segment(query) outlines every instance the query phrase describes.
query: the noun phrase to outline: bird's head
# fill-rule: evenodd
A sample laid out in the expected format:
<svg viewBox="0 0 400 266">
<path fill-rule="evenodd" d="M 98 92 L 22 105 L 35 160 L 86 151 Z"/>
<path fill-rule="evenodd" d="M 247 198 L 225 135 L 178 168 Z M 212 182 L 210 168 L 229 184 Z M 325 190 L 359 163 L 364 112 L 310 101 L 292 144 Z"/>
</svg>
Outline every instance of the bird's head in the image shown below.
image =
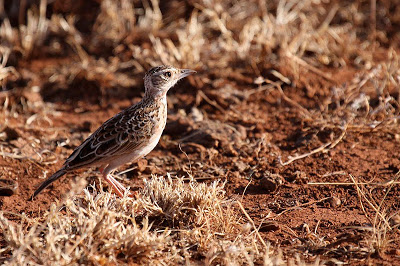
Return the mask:
<svg viewBox="0 0 400 266">
<path fill-rule="evenodd" d="M 196 71 L 188 69 L 181 69 L 170 66 L 163 65 L 161 66 L 154 67 L 148 71 L 145 75 L 144 79 L 145 91 L 146 95 L 155 98 L 159 98 L 165 96 L 169 89 L 171 88 L 181 79 L 196 72 Z"/>
</svg>

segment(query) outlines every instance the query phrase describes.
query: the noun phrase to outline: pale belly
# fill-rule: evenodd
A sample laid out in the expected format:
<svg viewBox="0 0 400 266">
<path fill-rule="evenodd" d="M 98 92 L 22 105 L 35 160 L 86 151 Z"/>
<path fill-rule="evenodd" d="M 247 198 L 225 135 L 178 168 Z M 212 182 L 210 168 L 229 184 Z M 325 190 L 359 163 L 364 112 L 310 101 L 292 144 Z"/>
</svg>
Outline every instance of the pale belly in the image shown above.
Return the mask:
<svg viewBox="0 0 400 266">
<path fill-rule="evenodd" d="M 136 159 L 139 159 L 145 156 L 153 150 L 158 143 L 160 139 L 165 126 L 163 126 L 161 127 L 155 131 L 155 133 L 150 139 L 147 145 L 145 145 L 142 149 L 138 150 L 138 152 L 136 156 L 139 157 Z"/>
<path fill-rule="evenodd" d="M 110 168 L 115 168 L 120 165 L 125 164 L 130 162 L 134 162 L 150 153 L 155 147 L 158 143 L 160 139 L 166 124 L 167 112 L 167 104 L 165 98 L 165 102 L 161 108 L 159 113 L 159 117 L 156 118 L 157 120 L 155 128 L 153 130 L 152 135 L 149 140 L 145 143 L 140 148 L 133 152 L 124 156 L 114 159 L 109 165 Z"/>
</svg>

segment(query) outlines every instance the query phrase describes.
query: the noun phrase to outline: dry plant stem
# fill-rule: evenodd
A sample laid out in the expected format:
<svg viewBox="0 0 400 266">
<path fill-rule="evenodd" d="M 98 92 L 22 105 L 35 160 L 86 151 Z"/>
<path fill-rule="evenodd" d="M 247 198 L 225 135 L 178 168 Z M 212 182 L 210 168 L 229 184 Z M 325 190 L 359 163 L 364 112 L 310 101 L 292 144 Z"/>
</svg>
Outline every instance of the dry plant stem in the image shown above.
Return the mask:
<svg viewBox="0 0 400 266">
<path fill-rule="evenodd" d="M 329 27 L 329 25 L 336 14 L 339 8 L 339 6 L 336 2 L 331 8 L 327 16 L 324 21 L 317 30 L 316 32 L 320 35 L 324 33 Z"/>
<path fill-rule="evenodd" d="M 136 166 L 132 167 L 131 167 L 125 170 L 121 171 L 116 174 L 116 176 L 120 176 L 131 171 L 132 171 L 138 167 Z"/>
<path fill-rule="evenodd" d="M 391 231 L 392 228 L 389 223 L 388 221 L 375 205 L 368 199 L 364 192 L 360 189 L 359 185 L 355 179 L 352 175 L 349 175 L 352 180 L 353 180 L 354 184 L 356 187 L 357 192 L 362 209 L 366 217 L 369 219 L 369 217 L 363 205 L 362 200 L 364 199 L 372 209 L 374 209 L 376 213 L 385 223 Z"/>
<path fill-rule="evenodd" d="M 322 175 L 322 177 L 328 177 L 338 175 L 347 175 L 347 172 L 345 171 L 336 171 L 334 172 L 328 172 Z"/>
<path fill-rule="evenodd" d="M 302 66 L 319 75 L 327 80 L 331 82 L 336 83 L 336 81 L 329 75 L 325 73 L 313 66 L 309 64 L 305 61 L 297 56 L 290 53 L 287 53 L 286 55 L 289 59 L 293 60 Z"/>
<path fill-rule="evenodd" d="M 289 159 L 288 161 L 284 162 L 279 158 L 281 165 L 285 166 L 291 163 L 296 160 L 301 159 L 302 159 L 311 155 L 319 152 L 323 152 L 324 153 L 333 148 L 342 140 L 346 133 L 346 132 L 348 125 L 349 124 L 346 124 L 344 129 L 341 134 L 337 139 L 332 142 L 329 142 L 311 151 L 311 152 L 300 155 L 294 157 L 290 156 L 288 157 Z"/>
<path fill-rule="evenodd" d="M 375 50 L 376 46 L 376 0 L 370 0 L 371 10 L 370 14 L 371 26 L 371 33 L 370 38 L 372 42 L 373 47 L 373 51 Z"/>
<path fill-rule="evenodd" d="M 347 125 L 345 125 L 343 130 L 342 131 L 341 135 L 335 140 L 332 143 L 329 147 L 329 149 L 323 151 L 323 152 L 327 152 L 330 149 L 334 148 L 344 137 L 347 131 L 348 125 L 348 123 L 345 124 Z"/>
<path fill-rule="evenodd" d="M 396 177 L 387 184 L 390 185 L 381 201 L 377 209 L 377 212 L 374 219 L 374 224 L 376 224 L 378 216 L 379 213 L 382 208 L 384 202 L 387 197 L 387 196 L 395 184 L 399 184 L 400 182 L 397 182 L 397 181 L 400 177 L 400 171 L 398 171 L 395 176 Z M 383 220 L 386 222 L 386 219 Z"/>
<path fill-rule="evenodd" d="M 327 200 L 331 198 L 332 197 L 327 197 L 317 200 L 312 201 L 302 204 L 301 204 L 297 206 L 291 207 L 281 212 L 274 217 L 275 218 L 276 218 L 289 211 L 302 207 L 308 206 L 313 204 L 322 202 Z"/>
<path fill-rule="evenodd" d="M 273 82 L 273 83 L 276 87 L 281 95 L 283 99 L 291 105 L 299 109 L 305 117 L 310 118 L 312 117 L 308 110 L 306 109 L 302 106 L 288 97 L 283 91 L 281 86 L 279 83 Z M 266 82 L 269 82 L 267 79 Z"/>
<path fill-rule="evenodd" d="M 291 80 L 289 78 L 285 76 L 281 73 L 275 70 L 271 70 L 271 74 L 278 78 L 283 82 L 289 85 L 291 84 Z M 280 83 L 274 83 L 276 84 L 275 86 L 279 84 Z"/>
<path fill-rule="evenodd" d="M 0 96 L 4 95 L 8 95 L 10 93 L 7 91 L 1 91 L 3 85 L 6 85 L 2 82 L 8 78 L 8 77 L 13 75 L 18 78 L 20 77 L 20 75 L 13 66 L 6 66 L 8 61 L 9 56 L 11 52 L 8 48 L 6 51 L 1 54 L 0 55 L 1 62 L 0 67 Z"/>
<path fill-rule="evenodd" d="M 294 157 L 290 156 L 288 157 L 289 159 L 288 161 L 284 162 L 279 157 L 279 161 L 282 166 L 285 166 L 291 163 L 296 160 L 302 159 L 314 154 L 324 151 L 326 147 L 327 147 L 332 144 L 330 142 L 323 145 L 318 148 L 311 151 L 311 152 L 300 155 Z"/>
<path fill-rule="evenodd" d="M 364 207 L 364 205 L 362 201 L 361 192 L 358 186 L 356 181 L 355 180 L 352 175 L 349 175 L 353 181 L 353 183 L 356 187 L 356 189 L 359 200 L 361 208 L 365 216 L 369 219 L 369 217 Z"/>
<path fill-rule="evenodd" d="M 223 113 L 227 112 L 226 111 L 225 109 L 221 107 L 218 103 L 212 100 L 201 91 L 198 91 L 198 95 L 202 97 L 205 101 L 211 105 L 216 108 Z"/>
<path fill-rule="evenodd" d="M 250 179 L 248 183 L 245 187 L 242 194 L 241 199 L 242 201 L 248 188 L 252 181 L 251 175 L 250 174 Z"/>
<path fill-rule="evenodd" d="M 358 185 L 362 185 L 381 186 L 385 187 L 389 186 L 398 185 L 400 184 L 400 182 L 393 180 L 389 180 L 391 181 L 381 182 L 374 182 L 370 183 L 366 182 L 361 182 L 357 183 Z M 346 182 L 310 182 L 306 184 L 309 185 L 333 185 L 344 186 L 355 185 L 354 183 Z"/>
<path fill-rule="evenodd" d="M 5 152 L 1 151 L 0 154 L 3 158 L 10 157 L 8 158 L 19 159 L 31 159 L 33 158 L 28 156 L 22 155 L 21 155 L 13 153 Z"/>
<path fill-rule="evenodd" d="M 261 236 L 254 222 L 244 208 L 241 202 L 239 201 L 237 201 L 237 203 L 239 206 L 241 210 L 246 217 L 252 225 L 254 230 L 255 230 L 256 234 L 260 241 L 267 250 L 267 245 Z"/>
<path fill-rule="evenodd" d="M 374 132 L 379 131 L 377 130 L 385 127 L 385 126 L 389 126 L 391 123 L 396 125 L 398 122 L 396 121 L 400 119 L 400 116 L 396 116 L 384 120 L 380 122 L 374 127 L 368 130 L 367 132 Z"/>
</svg>

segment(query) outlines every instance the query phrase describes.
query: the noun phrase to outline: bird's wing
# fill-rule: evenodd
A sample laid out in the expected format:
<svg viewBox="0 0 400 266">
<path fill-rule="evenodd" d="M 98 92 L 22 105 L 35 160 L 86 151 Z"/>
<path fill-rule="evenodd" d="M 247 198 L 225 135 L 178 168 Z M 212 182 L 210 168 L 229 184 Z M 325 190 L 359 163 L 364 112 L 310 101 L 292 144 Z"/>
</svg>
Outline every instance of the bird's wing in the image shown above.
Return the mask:
<svg viewBox="0 0 400 266">
<path fill-rule="evenodd" d="M 138 149 L 147 142 L 150 137 L 151 127 L 151 123 L 148 118 L 142 116 L 137 112 L 137 108 L 132 107 L 121 112 L 108 120 L 91 135 L 78 147 L 74 151 L 65 162 L 64 166 L 68 169 L 76 169 L 87 166 L 98 164 L 109 159 L 131 153 L 133 150 Z"/>
</svg>

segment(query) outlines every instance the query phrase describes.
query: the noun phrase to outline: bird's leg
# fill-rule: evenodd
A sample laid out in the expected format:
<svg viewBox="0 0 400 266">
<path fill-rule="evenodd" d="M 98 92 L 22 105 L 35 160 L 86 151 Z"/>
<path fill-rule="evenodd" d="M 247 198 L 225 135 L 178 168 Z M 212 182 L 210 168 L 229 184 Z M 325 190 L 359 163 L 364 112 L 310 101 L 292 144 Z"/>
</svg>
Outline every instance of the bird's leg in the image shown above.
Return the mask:
<svg viewBox="0 0 400 266">
<path fill-rule="evenodd" d="M 109 183 L 116 193 L 116 194 L 122 198 L 127 190 L 124 186 L 113 177 L 112 176 L 108 171 L 105 171 L 106 167 L 102 166 L 99 170 L 102 174 L 105 180 Z M 130 191 L 128 195 L 132 194 L 130 193 Z"/>
<path fill-rule="evenodd" d="M 105 180 L 109 183 L 116 193 L 117 194 L 122 198 L 127 190 L 124 186 L 112 177 L 111 174 L 107 174 L 109 175 L 104 175 Z"/>
<path fill-rule="evenodd" d="M 100 165 L 99 171 L 102 175 L 107 165 L 102 165 L 101 167 Z"/>
</svg>

